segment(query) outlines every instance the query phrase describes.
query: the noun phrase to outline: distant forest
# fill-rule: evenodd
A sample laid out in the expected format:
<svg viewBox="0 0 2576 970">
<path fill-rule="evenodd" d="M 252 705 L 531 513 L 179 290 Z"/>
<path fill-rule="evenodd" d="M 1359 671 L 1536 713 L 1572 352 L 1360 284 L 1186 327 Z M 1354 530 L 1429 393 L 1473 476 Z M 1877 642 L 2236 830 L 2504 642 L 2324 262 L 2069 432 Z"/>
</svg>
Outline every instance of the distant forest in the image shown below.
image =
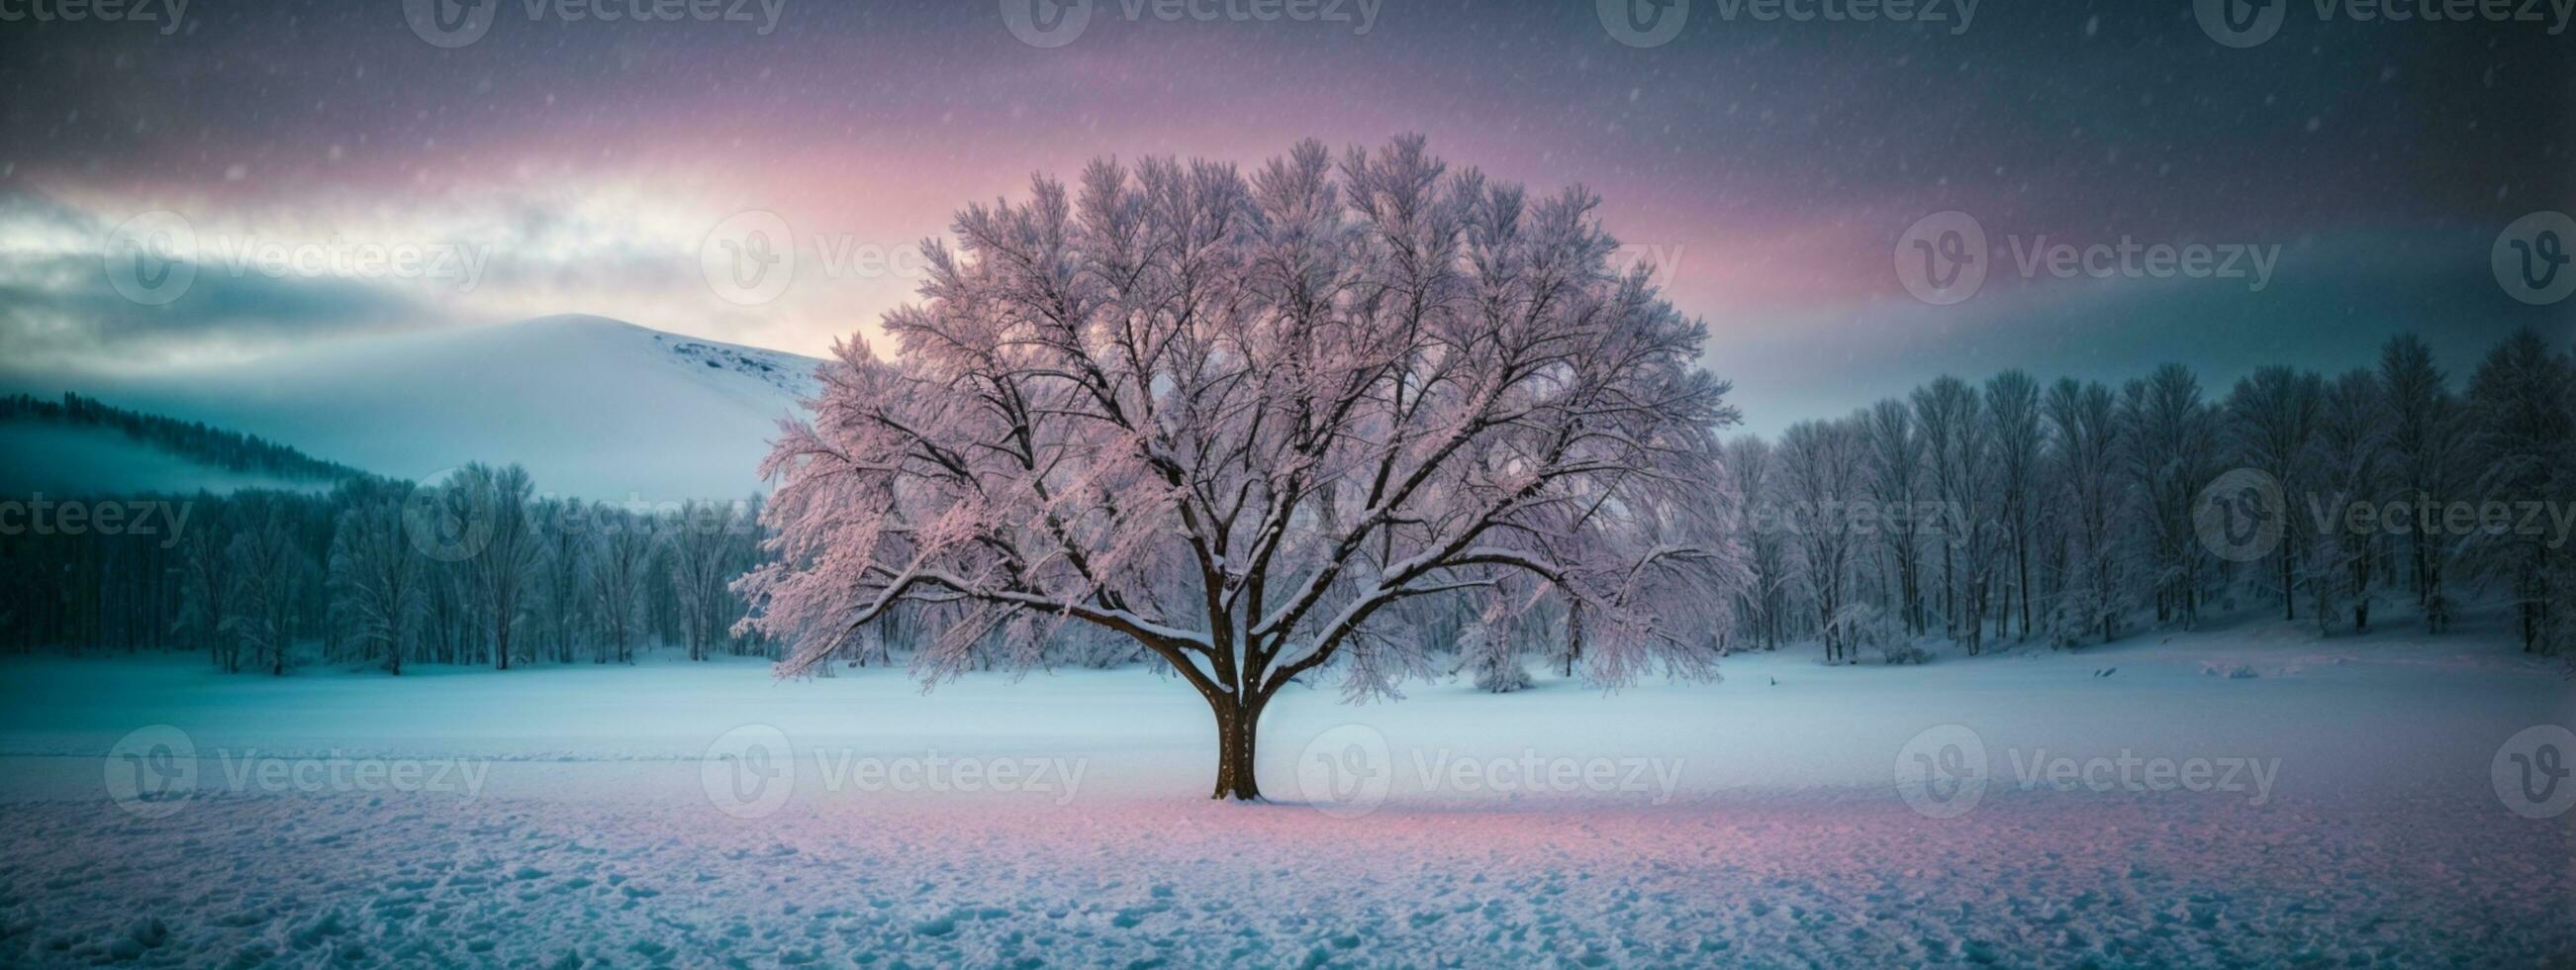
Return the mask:
<svg viewBox="0 0 2576 970">
<path fill-rule="evenodd" d="M 232 430 L 112 406 L 93 398 L 67 393 L 55 401 L 22 394 L 0 398 L 0 423 L 31 422 L 117 430 L 133 441 L 149 444 L 200 463 L 236 472 L 260 474 L 288 480 L 343 481 L 364 476 L 359 469 L 311 457 L 293 448 Z"/>
<path fill-rule="evenodd" d="M 1829 662 L 1919 663 L 1944 642 L 1969 655 L 2012 641 L 2075 649 L 2261 604 L 2326 636 L 2367 631 L 2380 619 L 2439 634 L 2466 606 L 2500 607 L 2510 637 L 2532 654 L 2576 654 L 2576 355 L 2527 330 L 2492 348 L 2463 382 L 2440 370 L 2419 338 L 2390 340 L 2376 366 L 2328 376 L 2289 366 L 2264 367 L 2213 395 L 2186 366 L 2171 363 L 2118 385 L 2003 372 L 1980 384 L 1946 376 L 1840 419 L 1800 422 L 1773 441 L 1745 435 L 1728 442 L 1724 482 L 1745 575 L 1732 625 L 1701 632 L 1713 653 L 1810 645 Z M 0 652 L 197 651 L 222 670 L 278 673 L 309 663 L 401 669 L 416 664 L 621 663 L 656 645 L 685 646 L 693 660 L 724 654 L 777 657 L 777 646 L 738 627 L 748 608 L 731 583 L 769 558 L 760 497 L 638 507 L 540 495 L 524 469 L 473 465 L 436 484 L 382 479 L 250 436 L 69 397 L 0 399 L 0 418 L 107 426 L 227 469 L 334 482 L 327 490 L 138 495 L 117 500 L 145 530 L 30 528 L 26 496 L 0 495 Z M 1475 617 L 1428 603 L 1414 622 L 1447 667 L 1499 692 L 1526 686 L 1528 666 L 1575 667 L 1561 608 L 1542 601 L 1535 622 L 1510 639 L 1470 636 Z M 901 663 L 955 619 L 938 605 L 905 608 L 887 628 L 844 645 L 836 663 Z M 1107 637 L 1064 654 L 1086 667 L 1152 662 L 1130 643 Z"/>
</svg>

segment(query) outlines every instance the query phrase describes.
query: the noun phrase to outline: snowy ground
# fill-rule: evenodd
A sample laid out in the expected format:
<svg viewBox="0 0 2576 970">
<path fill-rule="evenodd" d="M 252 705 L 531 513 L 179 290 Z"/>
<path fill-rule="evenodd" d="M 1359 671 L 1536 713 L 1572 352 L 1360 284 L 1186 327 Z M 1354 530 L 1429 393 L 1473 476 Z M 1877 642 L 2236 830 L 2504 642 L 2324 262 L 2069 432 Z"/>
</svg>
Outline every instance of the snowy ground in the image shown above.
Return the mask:
<svg viewBox="0 0 2576 970">
<path fill-rule="evenodd" d="M 2576 783 L 2504 772 L 2527 727 L 2576 724 L 2576 684 L 2483 636 L 2314 639 L 2287 625 L 2251 623 L 2191 637 L 2146 637 L 2072 656 L 2029 650 L 1914 669 L 1822 668 L 1803 655 L 1731 659 L 1722 684 L 1645 685 L 1608 696 L 1559 682 L 1504 698 L 1427 685 L 1397 705 L 1342 706 L 1328 689 L 1286 700 L 1263 726 L 1263 806 L 1206 803 L 1213 733 L 1188 690 L 1140 671 L 970 678 L 925 696 L 897 671 L 777 684 L 759 664 L 481 672 L 221 678 L 185 661 L 13 660 L 0 673 L 0 964 L 345 962 L 668 965 L 1282 965 L 2065 964 L 2576 965 L 2576 812 Z"/>
</svg>

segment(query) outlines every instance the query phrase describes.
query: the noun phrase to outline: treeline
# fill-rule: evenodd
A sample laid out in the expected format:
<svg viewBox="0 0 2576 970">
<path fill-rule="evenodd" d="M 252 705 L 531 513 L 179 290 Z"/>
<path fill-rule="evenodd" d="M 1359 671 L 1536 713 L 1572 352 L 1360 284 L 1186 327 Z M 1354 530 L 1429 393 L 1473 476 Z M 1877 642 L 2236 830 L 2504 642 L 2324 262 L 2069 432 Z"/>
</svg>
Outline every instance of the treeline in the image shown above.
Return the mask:
<svg viewBox="0 0 2576 970">
<path fill-rule="evenodd" d="M 1838 420 L 1798 423 L 1774 441 L 1749 436 L 1729 443 L 1729 461 L 1752 578 L 1729 647 L 1773 649 L 1791 641 L 1818 640 L 1828 662 L 1854 662 L 1866 649 L 1893 663 L 1921 657 L 1917 643 L 1934 636 L 1974 654 L 1999 642 L 2037 640 L 2065 648 L 2116 639 L 2149 623 L 2188 628 L 2223 606 L 2259 600 L 2328 634 L 2369 629 L 2375 605 L 2400 605 L 2433 633 L 2449 627 L 2470 595 L 2500 600 L 2522 648 L 2547 654 L 2576 646 L 2576 563 L 2566 525 L 2576 514 L 2576 356 L 2525 330 L 2492 349 L 2463 387 L 2455 387 L 2420 339 L 2406 335 L 2386 343 L 2377 366 L 2329 377 L 2289 366 L 2265 367 L 2219 394 L 2178 363 L 2121 384 L 2037 378 L 2010 370 L 1978 385 L 1946 376 Z"/>
<path fill-rule="evenodd" d="M 14 650 L 202 650 L 220 670 L 281 673 L 300 663 L 377 666 L 398 674 L 408 663 L 514 665 L 631 662 L 640 648 L 683 645 L 691 658 L 766 653 L 766 644 L 730 633 L 743 608 L 725 586 L 759 555 L 758 500 L 617 504 L 538 496 L 523 468 L 469 465 L 441 483 L 423 484 L 360 476 L 318 493 L 247 490 L 229 494 L 147 495 L 90 503 L 76 525 L 45 516 L 83 503 L 66 502 L 31 511 L 23 500 L 10 500 L 36 527 L 0 530 L 0 644 Z M 113 530 L 98 527 L 98 509 L 113 505 L 129 510 Z"/>
<path fill-rule="evenodd" d="M 1795 424 L 1774 441 L 1748 435 L 1729 442 L 1726 466 L 1747 573 L 1733 629 L 1710 632 L 1723 650 L 1769 649 L 1815 641 L 1829 662 L 1922 660 L 1926 644 L 1950 642 L 1972 655 L 2004 642 L 2091 645 L 2261 602 L 2330 636 L 2391 617 L 2440 633 L 2471 603 L 2498 606 L 2525 651 L 2576 654 L 2576 354 L 2525 331 L 2493 348 L 2464 383 L 2452 380 L 2413 335 L 2389 341 L 2375 366 L 2330 377 L 2288 366 L 2265 367 L 2219 393 L 2177 363 L 2116 385 L 2008 371 L 1977 384 L 1945 376 L 1840 419 Z M 302 661 L 341 665 L 611 663 L 667 643 L 692 656 L 772 654 L 770 645 L 734 630 L 746 608 L 728 584 L 761 561 L 760 500 L 609 504 L 538 496 L 524 469 L 475 465 L 433 485 L 387 481 L 296 455 L 301 462 L 227 468 L 336 468 L 342 480 L 328 491 L 136 496 L 90 504 L 127 506 L 121 529 L 67 528 L 0 496 L 0 650 L 200 650 L 223 670 L 282 671 Z M 1525 658 L 1569 672 L 1575 664 L 1561 611 L 1543 601 L 1507 644 L 1475 642 L 1482 626 L 1450 604 L 1403 604 L 1406 626 L 1448 653 L 1446 668 L 1498 691 L 1526 685 Z M 896 663 L 933 638 L 956 633 L 957 607 L 919 603 L 839 644 L 833 663 Z M 1084 667 L 1153 662 L 1123 637 L 1092 637 L 1058 655 Z M 248 456 L 276 446 L 209 428 L 197 439 Z M 9 403 L 129 420 L 84 398 L 56 404 Z M 138 415 L 154 435 L 203 426 Z M 1007 631 L 984 631 L 998 652 Z"/>
<path fill-rule="evenodd" d="M 0 398 L 0 422 L 35 422 L 116 430 L 133 439 L 214 467 L 296 481 L 340 481 L 363 477 L 363 471 L 311 457 L 293 448 L 234 431 L 108 405 L 92 398 L 66 393 L 57 401 L 20 394 Z"/>
</svg>

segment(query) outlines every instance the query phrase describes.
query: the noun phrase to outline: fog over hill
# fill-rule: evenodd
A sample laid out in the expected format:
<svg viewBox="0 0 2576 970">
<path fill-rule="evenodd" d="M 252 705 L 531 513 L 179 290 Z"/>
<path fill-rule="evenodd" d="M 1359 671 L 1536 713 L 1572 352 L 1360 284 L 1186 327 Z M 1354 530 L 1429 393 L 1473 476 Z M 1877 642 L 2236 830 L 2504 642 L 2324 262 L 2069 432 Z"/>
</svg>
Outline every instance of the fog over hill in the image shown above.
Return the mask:
<svg viewBox="0 0 2576 970">
<path fill-rule="evenodd" d="M 560 315 L 497 325 L 402 333 L 317 344 L 253 361 L 142 373 L 0 373 L 0 389 L 46 396 L 74 391 L 129 408 L 244 432 L 377 474 L 424 481 L 468 461 L 526 464 L 542 492 L 611 501 L 738 497 L 761 488 L 756 469 L 779 419 L 802 411 L 798 400 L 811 388 L 814 358 L 681 336 L 597 316 Z"/>
</svg>

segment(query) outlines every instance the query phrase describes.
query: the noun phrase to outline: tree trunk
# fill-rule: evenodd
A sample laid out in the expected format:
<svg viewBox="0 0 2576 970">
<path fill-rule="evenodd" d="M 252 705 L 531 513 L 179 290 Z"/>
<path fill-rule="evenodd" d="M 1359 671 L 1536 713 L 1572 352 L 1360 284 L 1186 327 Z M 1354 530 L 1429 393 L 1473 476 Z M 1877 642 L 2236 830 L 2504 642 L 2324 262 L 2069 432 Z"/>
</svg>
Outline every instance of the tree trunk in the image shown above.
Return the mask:
<svg viewBox="0 0 2576 970">
<path fill-rule="evenodd" d="M 1256 801 L 1262 798 L 1257 781 L 1255 755 L 1260 704 L 1241 705 L 1227 699 L 1211 699 L 1217 727 L 1219 744 L 1218 772 L 1211 799 L 1246 801 Z"/>
</svg>

